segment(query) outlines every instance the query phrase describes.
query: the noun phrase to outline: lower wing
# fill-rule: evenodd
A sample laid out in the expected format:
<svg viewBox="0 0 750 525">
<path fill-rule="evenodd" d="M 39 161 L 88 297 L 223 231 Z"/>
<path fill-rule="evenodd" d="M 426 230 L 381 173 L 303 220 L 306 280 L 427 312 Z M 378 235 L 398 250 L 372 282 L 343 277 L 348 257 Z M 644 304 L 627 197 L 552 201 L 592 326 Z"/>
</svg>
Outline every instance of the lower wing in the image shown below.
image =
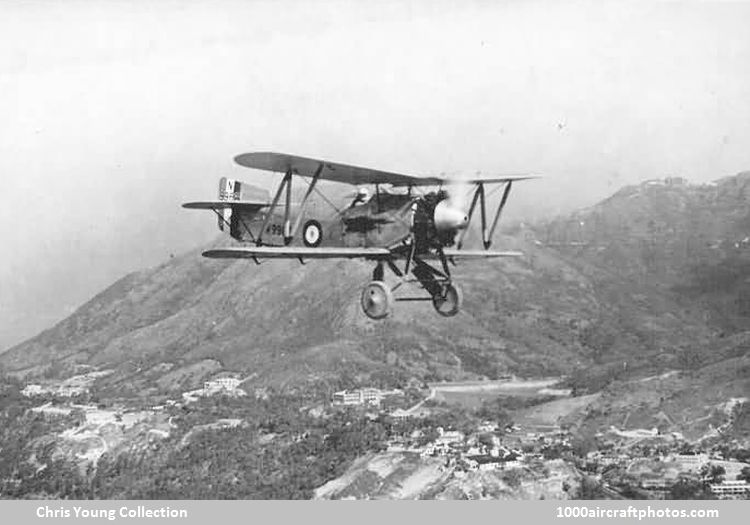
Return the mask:
<svg viewBox="0 0 750 525">
<path fill-rule="evenodd" d="M 523 252 L 500 252 L 488 250 L 460 250 L 448 249 L 443 251 L 446 257 L 455 261 L 481 259 L 495 259 L 501 257 L 523 257 Z M 425 259 L 437 259 L 437 254 L 421 258 Z"/>
<path fill-rule="evenodd" d="M 271 206 L 269 203 L 262 201 L 256 201 L 222 200 L 217 200 L 215 201 L 205 201 L 184 203 L 182 206 L 189 209 L 204 209 L 215 210 L 229 208 L 236 208 L 241 209 L 246 208 L 257 209 Z"/>
<path fill-rule="evenodd" d="M 209 258 L 242 258 L 257 259 L 261 258 L 298 259 L 320 259 L 343 258 L 354 259 L 358 258 L 369 259 L 386 259 L 394 255 L 389 249 L 373 247 L 369 248 L 361 247 L 321 247 L 317 248 L 295 247 L 255 246 L 257 247 L 237 247 L 206 250 L 202 255 Z M 455 260 L 480 259 L 508 257 L 521 257 L 524 253 L 515 251 L 458 250 L 445 250 L 446 257 Z M 421 259 L 438 259 L 436 254 L 420 255 Z"/>
<path fill-rule="evenodd" d="M 465 259 L 503 258 L 504 257 L 522 257 L 524 252 L 514 251 L 500 251 L 478 250 L 465 250 L 445 249 L 444 253 L 446 257 L 456 260 Z"/>
<path fill-rule="evenodd" d="M 371 248 L 323 247 L 317 248 L 295 247 L 281 247 L 259 246 L 257 247 L 243 247 L 214 249 L 203 252 L 203 256 L 211 258 L 248 258 L 252 259 L 265 258 L 300 259 L 360 258 L 369 259 L 382 259 L 391 255 L 390 249 L 382 248 Z"/>
</svg>

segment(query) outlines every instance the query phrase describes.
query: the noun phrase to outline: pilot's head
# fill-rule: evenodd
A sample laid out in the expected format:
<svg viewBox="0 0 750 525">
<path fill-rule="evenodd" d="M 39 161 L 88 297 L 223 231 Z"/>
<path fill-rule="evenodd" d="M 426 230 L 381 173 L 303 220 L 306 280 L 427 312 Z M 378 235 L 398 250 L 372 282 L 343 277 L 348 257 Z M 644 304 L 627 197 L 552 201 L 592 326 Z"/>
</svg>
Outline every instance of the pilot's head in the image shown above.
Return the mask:
<svg viewBox="0 0 750 525">
<path fill-rule="evenodd" d="M 370 198 L 370 192 L 368 188 L 364 187 L 359 187 L 356 194 L 353 205 L 362 204 L 368 202 Z"/>
</svg>

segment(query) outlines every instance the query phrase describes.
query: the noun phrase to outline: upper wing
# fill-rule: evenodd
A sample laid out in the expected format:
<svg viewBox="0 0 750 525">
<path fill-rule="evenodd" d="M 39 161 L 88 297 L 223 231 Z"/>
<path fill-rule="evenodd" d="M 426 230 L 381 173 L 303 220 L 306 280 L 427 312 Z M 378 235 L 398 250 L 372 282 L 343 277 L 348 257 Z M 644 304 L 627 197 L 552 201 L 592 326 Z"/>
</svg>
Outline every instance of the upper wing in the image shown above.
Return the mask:
<svg viewBox="0 0 750 525">
<path fill-rule="evenodd" d="M 238 247 L 207 250 L 201 255 L 211 258 L 250 258 L 254 259 L 261 258 L 317 259 L 336 258 L 356 258 L 377 259 L 386 257 L 390 255 L 390 250 L 383 248 L 369 248 L 325 247 L 314 248 L 298 247 L 278 247 L 260 246 L 258 247 Z"/>
<path fill-rule="evenodd" d="M 204 201 L 183 203 L 182 207 L 190 209 L 210 209 L 237 208 L 249 208 L 256 209 L 270 206 L 270 204 L 264 201 L 234 200 L 216 200 L 214 201 Z"/>
<path fill-rule="evenodd" d="M 357 185 L 362 184 L 394 184 L 405 185 L 414 184 L 415 177 L 402 174 L 388 172 L 297 156 L 270 152 L 244 153 L 235 157 L 234 161 L 243 166 L 256 169 L 285 173 L 290 171 L 294 174 L 312 178 L 320 168 L 320 179 Z"/>
<path fill-rule="evenodd" d="M 456 182 L 466 184 L 485 183 L 483 184 L 501 183 L 542 178 L 538 175 L 524 174 L 508 174 L 506 175 L 502 175 L 486 178 L 470 178 L 466 179 L 460 178 L 456 180 L 449 178 L 440 178 L 441 184 Z"/>
<path fill-rule="evenodd" d="M 452 182 L 449 177 L 420 177 L 390 172 L 286 154 L 270 152 L 244 153 L 235 157 L 235 162 L 243 166 L 261 170 L 286 173 L 287 172 L 306 177 L 312 177 L 320 170 L 319 179 L 357 185 L 364 184 L 390 184 L 394 186 L 434 186 Z M 475 179 L 463 180 L 460 182 L 473 183 L 481 182 L 488 183 L 494 183 L 536 178 L 530 175 L 507 175 L 484 179 Z"/>
</svg>

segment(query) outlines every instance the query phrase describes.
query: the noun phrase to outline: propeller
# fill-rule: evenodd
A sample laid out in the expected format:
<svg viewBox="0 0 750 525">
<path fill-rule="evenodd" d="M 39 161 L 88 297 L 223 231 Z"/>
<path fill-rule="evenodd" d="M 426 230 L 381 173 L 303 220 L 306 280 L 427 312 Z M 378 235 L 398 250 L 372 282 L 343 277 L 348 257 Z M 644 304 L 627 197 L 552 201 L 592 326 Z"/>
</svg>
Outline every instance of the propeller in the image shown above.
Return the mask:
<svg viewBox="0 0 750 525">
<path fill-rule="evenodd" d="M 448 192 L 448 197 L 452 207 L 461 210 L 466 210 L 468 207 L 469 196 L 472 190 L 472 186 L 470 183 L 471 177 L 466 172 L 462 172 L 441 173 L 441 177 L 446 178 L 446 188 Z"/>
<path fill-rule="evenodd" d="M 468 226 L 468 217 L 463 208 L 463 193 L 460 184 L 447 184 L 452 187 L 452 191 L 442 188 L 438 191 L 429 193 L 420 198 L 417 202 L 414 221 L 414 236 L 421 249 L 430 248 L 436 249 L 440 252 L 444 247 L 453 245 L 458 232 Z"/>
<path fill-rule="evenodd" d="M 453 172 L 451 173 L 442 173 L 441 176 L 447 180 L 444 191 L 446 195 L 445 200 L 441 200 L 436 207 L 434 217 L 436 229 L 448 232 L 452 230 L 456 232 L 467 227 L 468 223 L 468 217 L 466 212 L 468 197 L 471 190 L 471 186 L 468 181 L 470 180 L 469 176 L 464 172 Z"/>
</svg>

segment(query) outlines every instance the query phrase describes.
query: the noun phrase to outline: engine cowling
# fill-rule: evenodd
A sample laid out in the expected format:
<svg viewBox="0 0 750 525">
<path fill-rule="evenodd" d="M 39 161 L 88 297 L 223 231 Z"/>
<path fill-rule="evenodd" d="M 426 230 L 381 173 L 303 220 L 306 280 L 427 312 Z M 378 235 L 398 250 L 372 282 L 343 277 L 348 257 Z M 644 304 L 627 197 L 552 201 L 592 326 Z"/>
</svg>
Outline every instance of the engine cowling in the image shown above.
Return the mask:
<svg viewBox="0 0 750 525">
<path fill-rule="evenodd" d="M 446 192 L 440 191 L 428 194 L 416 201 L 413 229 L 418 251 L 422 251 L 434 248 L 439 248 L 454 245 L 455 237 L 459 230 L 466 228 L 469 219 L 463 211 L 451 205 Z"/>
</svg>

